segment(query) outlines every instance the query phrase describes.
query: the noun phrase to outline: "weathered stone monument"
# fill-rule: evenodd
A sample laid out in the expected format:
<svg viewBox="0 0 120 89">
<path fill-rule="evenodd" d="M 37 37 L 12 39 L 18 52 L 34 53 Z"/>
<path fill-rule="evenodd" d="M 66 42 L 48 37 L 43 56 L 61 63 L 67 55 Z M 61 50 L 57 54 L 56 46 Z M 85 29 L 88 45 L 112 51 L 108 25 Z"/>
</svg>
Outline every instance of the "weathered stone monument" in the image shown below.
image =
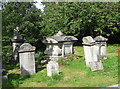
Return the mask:
<svg viewBox="0 0 120 89">
<path fill-rule="evenodd" d="M 47 65 L 47 76 L 52 76 L 54 74 L 59 74 L 59 66 L 57 62 L 55 61 L 49 61 Z"/>
<path fill-rule="evenodd" d="M 104 36 L 98 36 L 93 39 L 96 41 L 96 45 L 99 47 L 97 48 L 101 47 L 100 50 L 100 57 L 104 59 L 107 59 L 106 52 L 107 43 L 105 42 L 109 39 L 102 37 Z"/>
<path fill-rule="evenodd" d="M 96 46 L 95 41 L 91 36 L 86 36 L 88 37 L 83 37 L 82 41 L 83 39 L 83 43 L 81 44 L 83 44 L 85 56 L 86 66 L 91 67 L 91 69 L 92 71 L 101 70 L 103 69 L 103 66 L 101 60 L 99 56 L 99 53 L 100 47 Z"/>
<path fill-rule="evenodd" d="M 21 75 L 23 76 L 30 75 L 36 73 L 35 68 L 35 59 L 34 55 L 35 47 L 28 43 L 25 43 L 21 45 L 19 51 L 20 67 L 21 71 Z"/>
<path fill-rule="evenodd" d="M 49 59 L 54 59 L 58 60 L 69 55 L 74 53 L 73 43 L 78 40 L 76 37 L 71 36 L 67 36 L 63 35 L 63 34 L 60 30 L 56 35 L 49 37 L 48 37 L 42 41 L 45 45 L 46 44 L 47 47 L 46 48 L 45 52 L 44 52 L 48 60 Z"/>
<path fill-rule="evenodd" d="M 15 30 L 14 28 L 14 34 L 17 36 L 15 36 L 11 39 L 12 45 L 13 50 L 12 48 L 13 52 L 12 53 L 12 57 L 10 61 L 17 63 L 19 62 L 19 58 L 18 51 L 20 47 L 24 41 L 24 38 L 23 40 L 22 36 L 19 35 L 19 31 L 18 26 Z"/>
</svg>

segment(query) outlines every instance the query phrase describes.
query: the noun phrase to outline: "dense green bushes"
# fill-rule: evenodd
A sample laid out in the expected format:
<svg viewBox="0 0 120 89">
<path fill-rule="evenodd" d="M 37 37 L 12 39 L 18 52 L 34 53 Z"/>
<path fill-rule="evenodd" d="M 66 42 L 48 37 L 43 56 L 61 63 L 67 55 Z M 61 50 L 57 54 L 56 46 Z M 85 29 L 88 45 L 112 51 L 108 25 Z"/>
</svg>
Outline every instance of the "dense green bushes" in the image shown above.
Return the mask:
<svg viewBox="0 0 120 89">
<path fill-rule="evenodd" d="M 7 61 L 9 60 L 11 55 L 12 55 L 12 50 L 11 46 L 10 39 L 14 36 L 13 31 L 16 27 L 19 27 L 21 35 L 24 37 L 25 42 L 27 42 L 35 46 L 36 48 L 36 52 L 39 51 L 43 52 L 46 45 L 42 44 L 41 40 L 48 36 L 51 36 L 55 34 L 60 30 L 66 35 L 72 35 L 78 38 L 79 45 L 82 41 L 82 37 L 85 36 L 90 35 L 94 37 L 99 34 L 100 36 L 100 34 L 106 37 L 110 37 L 109 42 L 112 42 L 114 38 L 114 43 L 116 42 L 120 42 L 119 36 L 120 30 L 120 23 L 119 21 L 120 17 L 119 8 L 119 4 L 117 1 L 116 3 L 110 2 L 86 2 L 65 2 L 53 3 L 43 2 L 44 6 L 45 4 L 44 12 L 41 12 L 41 10 L 36 8 L 34 4 L 29 2 L 11 2 L 7 3 L 4 3 L 4 6 L 2 10 L 2 49 L 3 61 Z"/>
</svg>

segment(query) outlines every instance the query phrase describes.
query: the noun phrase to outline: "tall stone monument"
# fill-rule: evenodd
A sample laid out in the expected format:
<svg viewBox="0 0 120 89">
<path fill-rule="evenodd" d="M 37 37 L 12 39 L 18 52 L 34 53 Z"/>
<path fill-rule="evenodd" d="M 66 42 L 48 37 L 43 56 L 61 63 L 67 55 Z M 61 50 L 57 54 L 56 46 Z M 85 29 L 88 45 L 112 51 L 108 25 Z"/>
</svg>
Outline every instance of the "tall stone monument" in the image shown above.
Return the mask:
<svg viewBox="0 0 120 89">
<path fill-rule="evenodd" d="M 15 36 L 11 39 L 12 45 L 12 51 L 13 49 L 12 53 L 12 57 L 10 61 L 17 63 L 19 62 L 19 58 L 18 51 L 20 47 L 24 41 L 24 40 L 22 36 L 20 36 L 18 26 L 15 30 L 14 28 L 14 32 Z"/>
<path fill-rule="evenodd" d="M 82 42 L 84 49 L 85 57 L 86 65 L 87 67 L 91 67 L 92 72 L 93 71 L 102 70 L 103 68 L 103 66 L 101 60 L 99 56 L 99 53 L 100 47 L 96 46 L 95 40 L 90 36 L 85 36 L 87 37 L 83 37 L 82 41 L 83 39 L 83 44 Z"/>
<path fill-rule="evenodd" d="M 21 45 L 19 51 L 20 67 L 21 71 L 21 75 L 24 76 L 34 74 L 36 72 L 35 69 L 35 56 L 34 55 L 35 47 L 28 43 L 25 43 Z"/>
</svg>

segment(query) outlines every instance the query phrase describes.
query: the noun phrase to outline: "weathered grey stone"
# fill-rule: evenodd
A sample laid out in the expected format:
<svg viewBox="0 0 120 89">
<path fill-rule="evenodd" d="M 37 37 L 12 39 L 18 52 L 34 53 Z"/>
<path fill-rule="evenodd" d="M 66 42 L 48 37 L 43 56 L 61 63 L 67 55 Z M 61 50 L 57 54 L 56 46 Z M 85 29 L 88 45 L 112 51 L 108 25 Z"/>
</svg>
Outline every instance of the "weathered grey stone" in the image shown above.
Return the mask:
<svg viewBox="0 0 120 89">
<path fill-rule="evenodd" d="M 55 61 L 49 61 L 47 65 L 47 76 L 51 76 L 56 73 L 57 74 L 59 74 L 59 66 L 57 62 Z"/>
<path fill-rule="evenodd" d="M 100 51 L 99 57 L 100 56 L 102 57 L 100 58 L 107 59 L 107 55 L 106 54 L 107 52 L 106 51 L 107 43 L 106 43 L 108 39 L 102 36 L 98 36 L 93 39 L 96 41 L 96 44 L 98 47 L 101 46 Z"/>
<path fill-rule="evenodd" d="M 20 62 L 19 61 L 18 51 L 20 47 L 24 41 L 25 40 L 21 37 L 23 36 L 15 36 L 11 39 L 13 51 L 12 55 L 12 59 L 10 59 L 16 62 Z"/>
<path fill-rule="evenodd" d="M 93 39 L 97 42 L 104 42 L 108 41 L 108 39 L 102 36 L 97 36 Z"/>
<path fill-rule="evenodd" d="M 8 76 L 7 75 L 3 75 L 2 78 L 3 81 L 7 81 L 8 80 Z"/>
<path fill-rule="evenodd" d="M 62 53 L 62 57 L 65 57 L 71 55 L 69 54 L 73 54 L 73 43 L 71 42 L 64 42 L 63 44 L 62 51 L 63 49 Z"/>
<path fill-rule="evenodd" d="M 81 44 L 86 45 L 90 46 L 91 44 L 91 46 L 95 44 L 95 40 L 90 36 L 85 36 L 87 37 L 83 37 L 82 41 L 83 39 L 83 43 Z"/>
<path fill-rule="evenodd" d="M 100 51 L 100 46 L 98 46 L 95 44 L 95 40 L 90 36 L 86 36 L 88 37 L 84 37 L 83 40 L 83 44 L 85 56 L 86 66 L 91 67 L 91 70 L 94 71 L 98 70 L 102 70 L 103 68 L 100 56 L 99 57 Z"/>
<path fill-rule="evenodd" d="M 94 39 L 90 36 L 86 36 L 88 37 L 84 37 L 83 40 L 84 53 L 85 53 L 86 66 L 90 67 L 90 64 L 88 63 L 95 61 L 93 62 L 98 61 L 97 55 L 98 53 L 97 45 L 96 47 L 95 44 L 93 43 L 95 43 Z"/>
<path fill-rule="evenodd" d="M 38 58 L 40 55 L 39 54 L 35 54 L 35 58 Z"/>
<path fill-rule="evenodd" d="M 29 44 L 29 43 L 25 43 L 21 45 L 19 51 L 20 67 L 21 71 L 21 75 L 24 76 L 34 74 L 36 72 L 35 69 L 35 59 L 34 55 L 35 47 Z"/>
<path fill-rule="evenodd" d="M 45 53 L 47 58 L 50 59 L 54 59 L 58 60 L 73 53 L 74 53 L 73 47 L 73 43 L 78 40 L 76 39 L 78 38 L 76 38 L 72 36 L 67 36 L 63 35 L 63 33 L 59 31 L 56 35 L 49 37 L 48 37 L 42 41 L 45 45 L 46 44 L 47 47 L 46 48 L 45 52 L 43 53 Z"/>
<path fill-rule="evenodd" d="M 101 60 L 99 61 L 91 62 L 89 63 L 92 71 L 103 70 L 103 66 Z"/>
</svg>

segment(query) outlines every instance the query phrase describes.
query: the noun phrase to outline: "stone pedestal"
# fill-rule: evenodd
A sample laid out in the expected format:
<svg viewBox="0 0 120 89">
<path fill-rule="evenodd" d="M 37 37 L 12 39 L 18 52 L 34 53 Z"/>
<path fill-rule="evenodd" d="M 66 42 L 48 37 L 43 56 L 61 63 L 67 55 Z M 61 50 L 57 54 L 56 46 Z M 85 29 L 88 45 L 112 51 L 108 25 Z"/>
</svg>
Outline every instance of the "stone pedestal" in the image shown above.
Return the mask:
<svg viewBox="0 0 120 89">
<path fill-rule="evenodd" d="M 51 76 L 56 73 L 57 74 L 59 74 L 59 66 L 57 62 L 55 61 L 49 61 L 47 65 L 47 76 Z"/>
<path fill-rule="evenodd" d="M 21 45 L 19 51 L 20 67 L 21 71 L 21 75 L 24 76 L 34 74 L 36 72 L 35 69 L 35 59 L 34 55 L 35 47 L 34 47 L 28 43 L 25 43 Z"/>
<path fill-rule="evenodd" d="M 20 47 L 24 41 L 25 40 L 21 37 L 23 36 L 15 36 L 11 39 L 13 51 L 12 53 L 12 57 L 11 61 L 13 61 L 17 63 L 19 62 L 19 58 L 18 51 Z"/>
<path fill-rule="evenodd" d="M 56 59 L 56 61 L 63 58 L 64 57 L 69 56 L 69 55 L 74 53 L 73 47 L 73 43 L 78 40 L 76 39 L 78 38 L 71 36 L 67 36 L 63 35 L 60 31 L 55 35 L 50 37 L 48 37 L 42 41 L 45 45 L 46 44 L 47 47 L 46 48 L 45 52 L 44 52 L 48 60 L 49 59 Z"/>
<path fill-rule="evenodd" d="M 93 39 L 96 41 L 96 45 L 97 45 L 99 49 L 99 46 L 101 46 L 100 51 L 99 57 L 100 56 L 102 57 L 100 58 L 107 59 L 107 54 L 106 56 L 107 50 L 106 52 L 107 43 L 106 43 L 108 39 L 101 36 L 98 36 Z"/>
<path fill-rule="evenodd" d="M 100 56 L 99 53 L 100 55 L 100 49 L 101 51 L 100 46 L 98 46 L 95 44 L 95 40 L 90 36 L 86 36 L 88 37 L 84 37 L 83 40 L 83 44 L 85 56 L 86 65 L 87 67 L 91 67 L 92 72 L 93 71 L 102 70 L 103 68 Z"/>
</svg>

